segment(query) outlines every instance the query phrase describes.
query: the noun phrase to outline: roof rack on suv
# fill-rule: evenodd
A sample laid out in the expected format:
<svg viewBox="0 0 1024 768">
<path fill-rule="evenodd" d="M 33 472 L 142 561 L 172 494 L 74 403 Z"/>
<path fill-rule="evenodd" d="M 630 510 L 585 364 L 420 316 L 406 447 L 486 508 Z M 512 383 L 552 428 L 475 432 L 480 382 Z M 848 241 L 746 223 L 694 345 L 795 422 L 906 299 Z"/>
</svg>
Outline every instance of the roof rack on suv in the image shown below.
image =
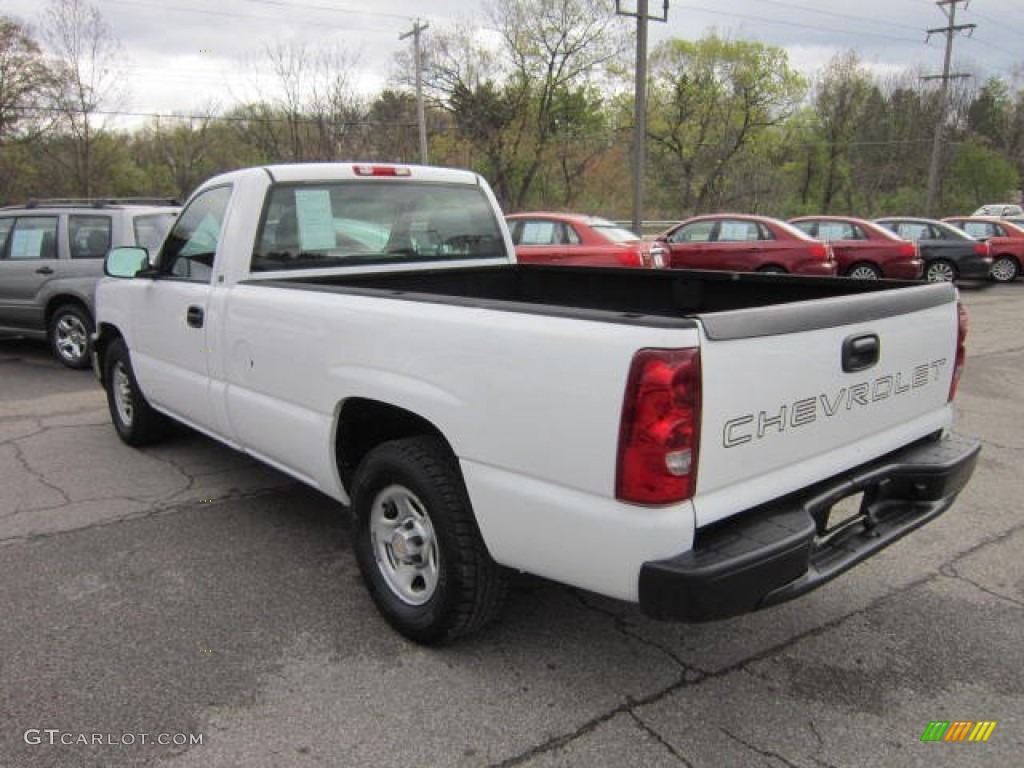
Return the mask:
<svg viewBox="0 0 1024 768">
<path fill-rule="evenodd" d="M 129 204 L 142 205 L 162 205 L 175 206 L 180 205 L 180 201 L 174 198 L 158 197 L 113 197 L 91 198 L 35 198 L 31 199 L 23 206 L 11 206 L 28 208 L 47 207 L 88 207 L 101 208 L 111 205 L 125 205 Z"/>
</svg>

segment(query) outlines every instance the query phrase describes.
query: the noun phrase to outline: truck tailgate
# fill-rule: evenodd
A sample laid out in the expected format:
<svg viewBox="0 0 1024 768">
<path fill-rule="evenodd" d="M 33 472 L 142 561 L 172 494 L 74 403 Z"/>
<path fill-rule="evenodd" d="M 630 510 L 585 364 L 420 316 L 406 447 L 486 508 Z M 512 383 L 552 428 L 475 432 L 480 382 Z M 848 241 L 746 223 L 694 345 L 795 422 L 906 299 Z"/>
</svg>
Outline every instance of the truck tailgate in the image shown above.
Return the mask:
<svg viewBox="0 0 1024 768">
<path fill-rule="evenodd" d="M 948 426 L 952 418 L 948 397 L 955 362 L 958 318 L 955 288 L 947 283 L 763 309 L 741 310 L 702 317 L 702 422 L 695 506 L 697 526 L 708 524 L 836 474 Z"/>
</svg>

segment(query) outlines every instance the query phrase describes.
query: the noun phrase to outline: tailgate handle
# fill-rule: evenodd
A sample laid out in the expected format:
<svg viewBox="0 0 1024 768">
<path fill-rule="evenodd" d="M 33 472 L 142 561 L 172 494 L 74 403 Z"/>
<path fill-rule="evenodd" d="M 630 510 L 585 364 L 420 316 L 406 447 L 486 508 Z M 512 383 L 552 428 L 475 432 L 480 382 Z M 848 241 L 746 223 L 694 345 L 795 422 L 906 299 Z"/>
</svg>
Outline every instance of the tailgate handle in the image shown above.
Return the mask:
<svg viewBox="0 0 1024 768">
<path fill-rule="evenodd" d="M 851 336 L 844 340 L 842 348 L 842 368 L 844 372 L 855 372 L 867 369 L 875 365 L 879 361 L 880 345 L 879 337 L 875 334 L 868 334 L 859 336 Z"/>
</svg>

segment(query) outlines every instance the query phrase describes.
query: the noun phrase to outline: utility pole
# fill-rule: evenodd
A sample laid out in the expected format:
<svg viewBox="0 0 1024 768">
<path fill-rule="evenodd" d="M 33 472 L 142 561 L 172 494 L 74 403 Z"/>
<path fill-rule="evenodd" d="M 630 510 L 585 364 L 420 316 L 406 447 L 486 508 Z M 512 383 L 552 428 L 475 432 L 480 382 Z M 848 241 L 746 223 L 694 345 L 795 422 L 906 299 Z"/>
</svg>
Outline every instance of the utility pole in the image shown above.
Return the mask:
<svg viewBox="0 0 1024 768">
<path fill-rule="evenodd" d="M 633 148 L 633 205 L 632 228 L 636 234 L 642 235 L 644 181 L 645 177 L 647 123 L 646 118 L 647 94 L 647 78 L 648 20 L 667 22 L 669 4 L 668 0 L 663 0 L 663 12 L 661 16 L 651 16 L 649 12 L 649 0 L 637 0 L 636 11 L 622 10 L 622 0 L 616 0 L 616 15 L 635 17 L 637 21 L 637 40 Z"/>
<path fill-rule="evenodd" d="M 967 30 L 970 35 L 976 24 L 955 24 L 955 17 L 958 4 L 962 3 L 967 8 L 970 0 L 937 0 L 936 4 L 948 19 L 948 25 L 942 28 L 928 29 L 926 42 L 934 34 L 944 33 L 946 40 L 943 71 L 943 75 L 925 76 L 924 80 L 941 79 L 938 115 L 933 138 L 933 144 L 929 169 L 925 214 L 930 217 L 934 212 L 937 198 L 941 159 L 942 145 L 948 102 L 949 81 L 953 79 L 965 78 L 971 75 L 963 73 L 950 73 L 954 34 Z"/>
<path fill-rule="evenodd" d="M 422 84 L 421 41 L 421 33 L 429 28 L 429 24 L 421 24 L 419 20 L 415 20 L 412 30 L 400 36 L 401 41 L 413 36 L 414 46 L 415 83 L 417 106 L 417 118 L 419 135 L 420 163 L 427 166 L 429 160 L 428 155 L 424 102 Z"/>
</svg>

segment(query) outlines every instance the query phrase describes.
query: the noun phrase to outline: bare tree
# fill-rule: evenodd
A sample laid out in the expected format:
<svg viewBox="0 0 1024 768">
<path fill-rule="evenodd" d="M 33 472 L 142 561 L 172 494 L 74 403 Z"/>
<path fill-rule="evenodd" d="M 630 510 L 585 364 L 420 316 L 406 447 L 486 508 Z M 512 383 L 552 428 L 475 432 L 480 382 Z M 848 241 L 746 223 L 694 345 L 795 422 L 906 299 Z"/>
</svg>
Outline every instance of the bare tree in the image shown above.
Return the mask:
<svg viewBox="0 0 1024 768">
<path fill-rule="evenodd" d="M 43 36 L 54 58 L 53 64 L 57 77 L 54 99 L 60 118 L 61 127 L 69 140 L 69 157 L 55 156 L 66 167 L 76 192 L 90 197 L 101 186 L 103 177 L 115 163 L 117 147 L 107 129 L 109 115 L 122 105 L 126 95 L 121 76 L 116 65 L 122 49 L 97 7 L 84 0 L 50 0 L 44 12 Z"/>
</svg>

